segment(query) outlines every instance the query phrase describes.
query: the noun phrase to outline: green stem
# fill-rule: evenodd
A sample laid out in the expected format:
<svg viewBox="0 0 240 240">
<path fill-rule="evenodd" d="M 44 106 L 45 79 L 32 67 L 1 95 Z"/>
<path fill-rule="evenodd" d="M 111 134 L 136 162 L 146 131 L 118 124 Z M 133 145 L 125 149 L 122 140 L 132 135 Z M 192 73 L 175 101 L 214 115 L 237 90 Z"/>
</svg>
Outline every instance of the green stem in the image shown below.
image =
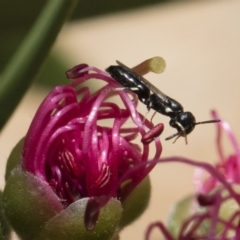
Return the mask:
<svg viewBox="0 0 240 240">
<path fill-rule="evenodd" d="M 24 41 L 5 69 L 1 77 L 0 86 L 0 130 L 1 130 L 26 92 L 48 54 L 60 30 L 66 19 L 71 13 L 79 0 L 49 0 L 39 17 Z"/>
</svg>

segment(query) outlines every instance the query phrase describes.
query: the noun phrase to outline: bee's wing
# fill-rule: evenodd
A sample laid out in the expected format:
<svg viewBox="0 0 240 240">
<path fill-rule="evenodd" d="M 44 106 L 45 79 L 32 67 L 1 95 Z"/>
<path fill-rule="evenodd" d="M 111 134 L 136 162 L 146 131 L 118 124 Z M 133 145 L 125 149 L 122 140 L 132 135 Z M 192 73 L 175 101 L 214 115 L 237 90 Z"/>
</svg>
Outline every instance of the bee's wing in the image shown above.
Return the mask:
<svg viewBox="0 0 240 240">
<path fill-rule="evenodd" d="M 140 82 L 144 85 L 149 89 L 156 95 L 161 99 L 164 101 L 167 101 L 167 96 L 161 91 L 152 84 L 146 79 L 140 75 L 139 75 L 131 69 L 122 63 L 120 61 L 116 60 L 117 64 L 122 67 L 124 68 L 131 73 L 133 73 L 133 74 L 138 76 Z"/>
</svg>

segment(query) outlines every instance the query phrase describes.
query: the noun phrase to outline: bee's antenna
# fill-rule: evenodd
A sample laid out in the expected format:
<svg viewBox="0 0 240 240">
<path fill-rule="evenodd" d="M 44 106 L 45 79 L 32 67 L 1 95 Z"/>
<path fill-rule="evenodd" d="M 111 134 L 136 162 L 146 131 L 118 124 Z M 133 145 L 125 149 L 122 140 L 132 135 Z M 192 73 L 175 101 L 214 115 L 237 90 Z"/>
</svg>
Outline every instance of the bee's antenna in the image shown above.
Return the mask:
<svg viewBox="0 0 240 240">
<path fill-rule="evenodd" d="M 201 124 L 212 123 L 220 122 L 222 120 L 210 120 L 206 121 L 200 122 L 195 123 L 195 125 Z"/>
</svg>

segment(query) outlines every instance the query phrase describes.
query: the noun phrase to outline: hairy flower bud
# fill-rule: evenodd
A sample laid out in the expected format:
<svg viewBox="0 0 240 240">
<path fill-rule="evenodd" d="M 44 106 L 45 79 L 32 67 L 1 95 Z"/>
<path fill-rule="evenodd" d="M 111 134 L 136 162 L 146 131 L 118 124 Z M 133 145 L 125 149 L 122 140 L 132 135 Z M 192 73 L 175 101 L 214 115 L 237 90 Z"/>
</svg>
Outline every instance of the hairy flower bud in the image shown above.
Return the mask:
<svg viewBox="0 0 240 240">
<path fill-rule="evenodd" d="M 9 240 L 10 238 L 10 227 L 8 223 L 4 214 L 2 203 L 2 193 L 0 190 L 0 240 Z"/>
</svg>

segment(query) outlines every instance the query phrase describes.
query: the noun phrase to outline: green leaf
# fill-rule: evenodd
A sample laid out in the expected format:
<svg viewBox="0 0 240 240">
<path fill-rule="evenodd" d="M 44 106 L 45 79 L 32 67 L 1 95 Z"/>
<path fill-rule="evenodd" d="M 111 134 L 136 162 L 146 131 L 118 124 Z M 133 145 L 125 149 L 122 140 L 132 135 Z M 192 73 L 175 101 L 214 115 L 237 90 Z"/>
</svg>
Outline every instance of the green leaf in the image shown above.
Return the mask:
<svg viewBox="0 0 240 240">
<path fill-rule="evenodd" d="M 0 66 L 0 73 L 4 67 L 18 47 L 20 43 L 24 38 L 28 31 L 29 31 L 32 24 L 40 13 L 47 1 L 45 0 L 38 1 L 28 0 L 24 0 L 24 5 L 22 1 L 10 0 L 6 1 L 2 0 L 0 3 L 0 53 L 1 57 Z M 123 0 L 119 1 L 105 0 L 98 1 L 94 0 L 90 0 L 88 1 L 79 1 L 74 11 L 73 15 L 72 20 L 87 18 L 105 14 L 110 13 L 132 9 L 161 3 L 171 2 L 174 0 L 141 0 L 135 1 Z"/>
<path fill-rule="evenodd" d="M 39 73 L 37 77 L 35 83 L 47 88 L 51 89 L 59 85 L 64 85 L 69 84 L 69 79 L 67 79 L 65 73 L 68 68 L 66 62 L 61 58 L 60 54 L 52 54 L 47 58 L 46 63 Z"/>
<path fill-rule="evenodd" d="M 134 9 L 142 7 L 149 6 L 155 4 L 170 2 L 172 2 L 175 0 L 141 0 L 135 1 L 123 0 L 119 1 L 107 0 L 95 1 L 97 0 L 89 0 L 87 1 L 80 1 L 76 8 L 73 15 L 73 19 L 79 19 L 96 16 L 105 14 L 110 13 L 129 10 L 130 9 Z"/>
<path fill-rule="evenodd" d="M 24 41 L 19 48 L 17 52 L 5 69 L 1 77 L 0 94 L 0 107 L 1 111 L 0 118 L 0 130 L 9 118 L 29 87 L 32 81 L 36 75 L 48 54 L 63 24 L 76 5 L 77 0 L 50 0 L 46 5 L 33 27 Z M 8 103 L 8 107 L 6 107 L 6 103 Z"/>
</svg>

